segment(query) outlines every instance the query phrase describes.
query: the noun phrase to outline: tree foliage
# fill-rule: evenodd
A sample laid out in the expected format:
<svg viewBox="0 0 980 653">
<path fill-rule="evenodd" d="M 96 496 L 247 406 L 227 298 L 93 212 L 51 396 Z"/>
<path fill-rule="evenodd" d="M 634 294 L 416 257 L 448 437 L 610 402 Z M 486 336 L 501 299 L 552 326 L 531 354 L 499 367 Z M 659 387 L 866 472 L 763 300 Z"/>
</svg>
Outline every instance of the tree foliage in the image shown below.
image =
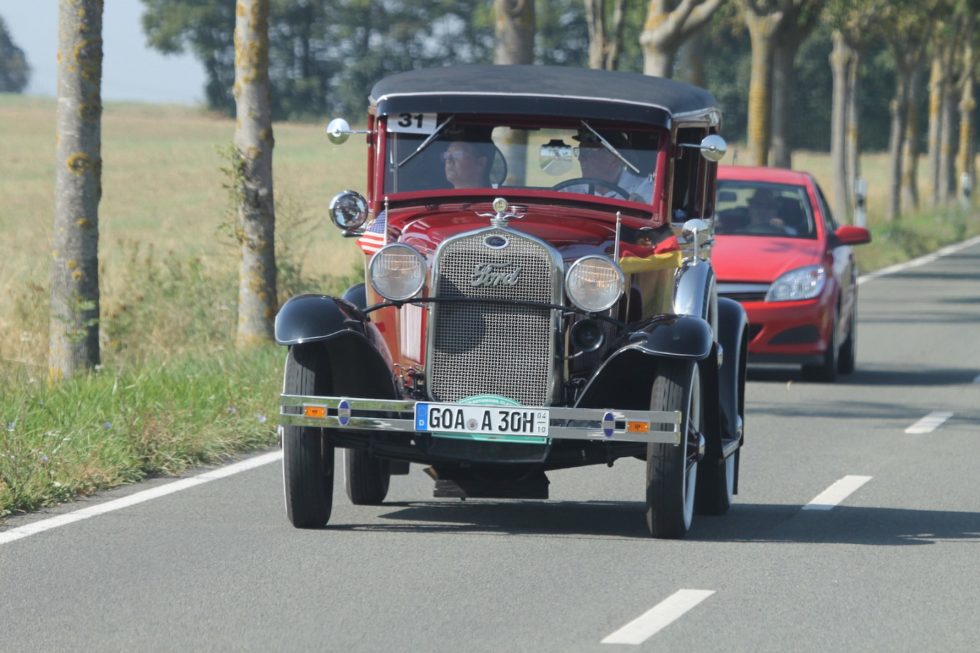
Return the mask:
<svg viewBox="0 0 980 653">
<path fill-rule="evenodd" d="M 4 20 L 0 16 L 0 92 L 7 93 L 21 93 L 29 83 L 31 70 L 24 53 L 13 41 L 9 33 Z"/>
</svg>

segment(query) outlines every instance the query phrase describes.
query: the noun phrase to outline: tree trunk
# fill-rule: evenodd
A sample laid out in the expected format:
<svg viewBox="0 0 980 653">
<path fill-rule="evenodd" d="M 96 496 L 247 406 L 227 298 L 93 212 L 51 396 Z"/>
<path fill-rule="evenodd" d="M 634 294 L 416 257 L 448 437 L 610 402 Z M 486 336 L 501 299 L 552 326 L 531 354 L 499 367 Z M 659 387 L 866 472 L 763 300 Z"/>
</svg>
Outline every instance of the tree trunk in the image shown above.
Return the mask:
<svg viewBox="0 0 980 653">
<path fill-rule="evenodd" d="M 588 64 L 590 69 L 603 69 L 607 44 L 606 39 L 605 14 L 604 0 L 584 0 L 586 21 L 588 30 L 589 42 L 589 51 Z"/>
<path fill-rule="evenodd" d="M 773 80 L 772 95 L 773 100 L 772 113 L 772 163 L 775 167 L 792 168 L 791 157 L 790 128 L 792 117 L 792 84 L 795 56 L 800 43 L 788 34 L 786 39 L 781 38 L 776 44 L 774 50 Z"/>
<path fill-rule="evenodd" d="M 831 129 L 831 156 L 833 199 L 833 211 L 838 220 L 843 221 L 848 220 L 852 207 L 846 155 L 847 151 L 848 78 L 853 55 L 853 51 L 847 44 L 842 33 L 836 29 L 833 34 L 833 49 L 830 57 L 833 79 Z"/>
<path fill-rule="evenodd" d="M 929 166 L 929 196 L 931 204 L 936 207 L 940 201 L 939 170 L 940 166 L 940 137 L 942 118 L 942 90 L 944 83 L 944 66 L 941 53 L 937 52 L 932 55 L 930 69 L 928 115 L 928 150 L 927 154 Z"/>
<path fill-rule="evenodd" d="M 496 45 L 494 56 L 494 63 L 500 65 L 533 64 L 534 60 L 535 14 L 533 0 L 494 0 Z M 508 163 L 508 177 L 504 182 L 508 185 L 524 185 L 526 177 L 526 154 L 527 136 L 525 131 L 510 131 L 503 139 L 503 153 Z"/>
<path fill-rule="evenodd" d="M 954 168 L 956 120 L 956 103 L 955 85 L 951 75 L 947 75 L 943 85 L 940 130 L 938 182 L 940 203 L 945 203 L 953 199 L 955 190 Z"/>
<path fill-rule="evenodd" d="M 974 95 L 974 83 L 971 76 L 967 78 L 963 87 L 963 94 L 959 105 L 960 115 L 959 152 L 957 169 L 958 173 L 960 198 L 966 198 L 964 202 L 969 202 L 967 192 L 975 188 L 975 170 L 972 164 L 974 158 L 973 135 L 973 113 L 976 106 Z"/>
<path fill-rule="evenodd" d="M 897 220 L 900 216 L 900 194 L 902 174 L 902 150 L 906 127 L 908 96 L 908 77 L 900 70 L 896 70 L 896 92 L 890 104 L 891 121 L 889 154 L 890 158 L 889 192 L 886 218 L 890 221 Z"/>
<path fill-rule="evenodd" d="M 754 17 L 747 14 L 746 18 L 749 29 L 751 44 L 751 74 L 748 107 L 748 144 L 751 154 L 753 165 L 768 166 L 771 137 L 773 54 L 774 21 L 766 17 Z"/>
<path fill-rule="evenodd" d="M 699 31 L 691 36 L 681 47 L 678 53 L 680 76 L 682 80 L 695 86 L 704 87 L 706 78 L 704 58 L 705 42 L 703 31 Z"/>
<path fill-rule="evenodd" d="M 595 69 L 615 70 L 618 66 L 618 62 L 622 46 L 624 23 L 624 8 L 625 0 L 616 0 L 613 7 L 611 25 L 607 28 L 605 17 L 606 13 L 606 0 L 584 0 L 589 39 L 589 67 Z"/>
<path fill-rule="evenodd" d="M 271 339 L 273 334 L 273 320 L 278 307 L 276 281 L 275 240 L 275 220 L 272 171 L 273 137 L 269 90 L 269 53 L 268 32 L 269 0 L 237 0 L 234 40 L 235 50 L 235 83 L 234 90 L 237 118 L 235 136 L 235 145 L 238 158 L 238 234 L 241 246 L 236 346 L 246 348 Z"/>
<path fill-rule="evenodd" d="M 906 135 L 903 151 L 903 177 L 901 195 L 901 203 L 903 210 L 917 210 L 919 206 L 918 179 L 918 170 L 920 127 L 919 123 L 918 100 L 922 74 L 921 67 L 917 65 L 911 74 L 909 81 L 909 90 L 907 114 Z"/>
<path fill-rule="evenodd" d="M 851 57 L 847 74 L 847 92 L 845 157 L 846 161 L 845 191 L 849 206 L 855 206 L 855 191 L 857 180 L 861 177 L 860 154 L 860 128 L 858 103 L 860 80 L 861 50 L 851 43 Z"/>
<path fill-rule="evenodd" d="M 679 49 L 685 41 L 704 26 L 724 0 L 650 0 L 647 15 L 640 38 L 640 43 L 644 53 L 644 74 L 663 77 L 672 77 L 674 65 Z"/>
<path fill-rule="evenodd" d="M 60 0 L 59 8 L 58 87 L 54 217 L 53 222 L 53 255 L 50 274 L 49 377 L 51 381 L 70 378 L 100 363 L 99 332 L 99 286 L 98 267 L 99 205 L 101 194 L 101 122 L 102 30 L 103 0 Z"/>
</svg>

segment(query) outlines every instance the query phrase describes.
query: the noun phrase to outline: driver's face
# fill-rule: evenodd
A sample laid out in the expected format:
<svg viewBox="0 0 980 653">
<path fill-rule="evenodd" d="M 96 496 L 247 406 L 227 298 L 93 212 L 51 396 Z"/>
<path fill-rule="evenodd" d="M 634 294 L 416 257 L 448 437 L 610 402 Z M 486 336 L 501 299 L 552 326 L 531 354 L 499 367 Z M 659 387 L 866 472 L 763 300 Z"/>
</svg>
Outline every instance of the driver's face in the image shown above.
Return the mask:
<svg viewBox="0 0 980 653">
<path fill-rule="evenodd" d="M 579 150 L 579 160 L 583 177 L 597 178 L 614 183 L 618 181 L 622 166 L 615 156 L 599 143 L 583 143 Z"/>
</svg>

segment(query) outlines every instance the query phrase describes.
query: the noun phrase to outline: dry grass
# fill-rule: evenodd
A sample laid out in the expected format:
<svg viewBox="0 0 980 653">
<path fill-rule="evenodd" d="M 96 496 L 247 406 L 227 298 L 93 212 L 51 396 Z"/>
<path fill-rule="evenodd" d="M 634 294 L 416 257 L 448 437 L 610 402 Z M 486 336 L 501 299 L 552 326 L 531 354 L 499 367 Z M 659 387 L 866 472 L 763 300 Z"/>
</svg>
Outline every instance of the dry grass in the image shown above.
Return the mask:
<svg viewBox="0 0 980 653">
<path fill-rule="evenodd" d="M 108 104 L 102 117 L 103 195 L 100 206 L 100 254 L 103 313 L 134 303 L 130 280 L 141 260 L 195 262 L 209 275 L 233 278 L 239 257 L 228 226 L 231 220 L 222 152 L 233 140 L 234 122 L 188 108 L 137 104 Z M 55 101 L 0 94 L 0 194 L 6 201 L 0 216 L 0 345 L 0 358 L 36 361 L 46 345 L 46 293 L 53 207 Z M 276 124 L 274 168 L 280 247 L 289 246 L 293 260 L 304 262 L 304 273 L 312 277 L 349 274 L 361 257 L 354 244 L 341 238 L 325 215 L 331 195 L 344 188 L 363 189 L 366 148 L 353 142 L 339 148 L 328 143 L 321 124 Z"/>
</svg>

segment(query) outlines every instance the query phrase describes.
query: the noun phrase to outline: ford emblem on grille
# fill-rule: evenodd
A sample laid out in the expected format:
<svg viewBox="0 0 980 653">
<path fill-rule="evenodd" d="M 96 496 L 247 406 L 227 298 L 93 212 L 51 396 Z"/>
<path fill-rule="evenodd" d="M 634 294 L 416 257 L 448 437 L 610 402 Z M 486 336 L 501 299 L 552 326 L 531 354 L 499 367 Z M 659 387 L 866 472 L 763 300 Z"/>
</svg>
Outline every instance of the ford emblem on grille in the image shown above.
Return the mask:
<svg viewBox="0 0 980 653">
<path fill-rule="evenodd" d="M 498 235 L 492 235 L 485 238 L 484 242 L 487 247 L 494 249 L 502 249 L 506 247 L 510 243 L 505 237 Z"/>
<path fill-rule="evenodd" d="M 476 287 L 509 286 L 514 286 L 518 283 L 521 271 L 521 268 L 512 262 L 495 263 L 489 262 L 483 264 L 479 264 L 475 267 L 471 276 L 471 286 Z"/>
</svg>

